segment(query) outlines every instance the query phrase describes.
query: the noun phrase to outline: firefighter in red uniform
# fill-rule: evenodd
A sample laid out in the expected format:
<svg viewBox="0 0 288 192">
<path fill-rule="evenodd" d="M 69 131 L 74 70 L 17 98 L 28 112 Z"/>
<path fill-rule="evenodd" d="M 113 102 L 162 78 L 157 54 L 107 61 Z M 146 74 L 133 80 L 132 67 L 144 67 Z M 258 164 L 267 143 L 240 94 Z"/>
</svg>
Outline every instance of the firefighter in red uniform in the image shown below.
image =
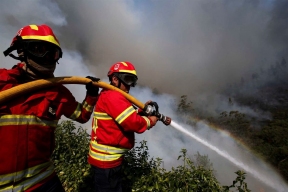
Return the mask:
<svg viewBox="0 0 288 192">
<path fill-rule="evenodd" d="M 119 92 L 114 90 L 109 90 L 103 89 L 100 94 L 94 112 L 92 127 L 91 140 L 89 150 L 88 162 L 92 165 L 94 172 L 95 192 L 122 192 L 121 179 L 121 167 L 124 153 L 134 147 L 135 138 L 134 133 L 142 133 L 155 125 L 158 119 L 156 116 L 140 116 L 129 101 Z M 131 86 L 134 87 L 138 78 L 134 66 L 129 62 L 119 62 L 111 66 L 108 75 L 111 84 L 128 93 Z"/>
<path fill-rule="evenodd" d="M 82 103 L 78 103 L 70 91 L 62 85 L 57 85 L 53 87 L 42 89 L 33 93 L 23 95 L 0 106 L 0 191 L 29 191 L 54 192 L 64 191 L 60 181 L 54 170 L 50 157 L 54 149 L 54 131 L 61 116 L 63 115 L 70 119 L 83 123 L 89 120 L 98 97 L 98 92 L 99 88 L 93 87 L 92 81 L 97 81 L 97 78 L 89 77 L 92 80 L 86 87 L 87 91 L 86 97 Z M 4 53 L 5 56 L 10 55 L 12 58 L 22 61 L 11 69 L 0 69 L 0 92 L 23 83 L 39 79 L 55 77 L 53 76 L 57 61 L 62 57 L 62 51 L 58 41 L 50 27 L 46 25 L 29 25 L 20 29 L 14 38 L 10 47 Z M 10 53 L 17 49 L 18 57 Z"/>
</svg>

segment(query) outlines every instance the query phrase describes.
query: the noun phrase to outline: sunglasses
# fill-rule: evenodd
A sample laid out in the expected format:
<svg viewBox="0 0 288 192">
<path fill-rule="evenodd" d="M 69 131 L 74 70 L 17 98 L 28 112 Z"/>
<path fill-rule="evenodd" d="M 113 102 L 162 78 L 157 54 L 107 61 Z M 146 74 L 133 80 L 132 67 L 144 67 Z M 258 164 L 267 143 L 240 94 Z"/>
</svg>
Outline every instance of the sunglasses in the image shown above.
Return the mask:
<svg viewBox="0 0 288 192">
<path fill-rule="evenodd" d="M 62 54 L 62 52 L 60 48 L 50 43 L 41 41 L 29 41 L 24 44 L 26 50 L 31 54 L 36 57 L 46 59 L 52 61 L 57 61 L 61 58 Z"/>
<path fill-rule="evenodd" d="M 123 80 L 123 83 L 129 86 L 136 87 L 134 86 L 138 83 L 136 83 L 138 79 L 137 76 L 129 74 L 123 73 L 118 74 L 117 75 L 121 80 L 122 82 Z"/>
</svg>

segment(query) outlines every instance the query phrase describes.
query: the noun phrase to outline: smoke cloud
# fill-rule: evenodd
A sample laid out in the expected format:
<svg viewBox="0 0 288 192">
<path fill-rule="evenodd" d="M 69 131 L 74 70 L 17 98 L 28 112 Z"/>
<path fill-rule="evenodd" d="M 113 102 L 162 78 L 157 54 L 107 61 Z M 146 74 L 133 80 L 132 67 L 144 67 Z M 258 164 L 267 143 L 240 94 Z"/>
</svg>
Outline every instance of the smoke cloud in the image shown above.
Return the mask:
<svg viewBox="0 0 288 192">
<path fill-rule="evenodd" d="M 179 2 L 169 1 L 118 1 L 112 3 L 108 1 L 88 1 L 82 2 L 65 0 L 58 3 L 61 9 L 66 15 L 67 25 L 62 28 L 61 39 L 66 42 L 70 40 L 69 47 L 78 49 L 84 56 L 91 70 L 99 73 L 101 77 L 105 77 L 109 66 L 116 61 L 128 60 L 136 65 L 140 83 L 163 92 L 180 95 L 187 94 L 192 96 L 201 93 L 213 92 L 221 90 L 229 83 L 239 82 L 242 76 L 262 68 L 268 67 L 277 60 L 287 55 L 287 47 L 285 39 L 287 35 L 287 28 L 285 24 L 287 16 L 287 4 L 283 1 L 229 1 L 225 0 L 209 1 L 194 1 L 184 0 Z"/>
<path fill-rule="evenodd" d="M 276 61 L 287 56 L 287 48 L 286 41 L 288 36 L 286 23 L 287 13 L 287 2 L 283 0 L 275 1 L 271 0 L 261 1 L 237 1 L 219 0 L 211 2 L 207 0 L 197 1 L 184 0 L 179 2 L 159 0 L 138 1 L 128 0 L 111 2 L 102 0 L 94 1 L 58 0 L 42 1 L 29 0 L 25 2 L 1 1 L 1 30 L 2 34 L 1 47 L 10 43 L 11 35 L 24 25 L 31 23 L 46 23 L 52 26 L 61 42 L 62 48 L 79 51 L 83 57 L 83 64 L 87 65 L 90 70 L 101 78 L 106 77 L 109 66 L 118 61 L 130 61 L 135 64 L 139 78 L 139 83 L 162 92 L 180 95 L 196 96 L 202 93 L 214 93 L 223 89 L 229 84 L 237 83 L 248 74 L 267 68 Z"/>
<path fill-rule="evenodd" d="M 242 81 L 250 81 L 252 73 L 258 73 L 262 70 L 270 71 L 271 65 L 283 58 L 287 58 L 288 51 L 287 46 L 288 32 L 286 23 L 288 15 L 288 3 L 284 0 L 242 1 L 220 0 L 211 1 L 207 0 L 192 0 L 173 1 L 155 0 L 139 1 L 131 0 L 115 1 L 99 0 L 95 1 L 89 0 L 84 1 L 70 0 L 28 0 L 24 1 L 8 0 L 2 0 L 0 8 L 0 47 L 3 51 L 9 47 L 12 39 L 18 30 L 25 25 L 46 23 L 52 27 L 61 44 L 64 54 L 55 72 L 55 76 L 75 75 L 83 77 L 89 75 L 99 77 L 106 81 L 106 74 L 113 63 L 120 61 L 129 61 L 135 64 L 139 79 L 139 84 L 145 87 L 133 89 L 131 94 L 143 102 L 151 99 L 158 102 L 161 112 L 177 120 L 176 107 L 177 100 L 180 95 L 187 95 L 195 101 L 199 100 L 199 104 L 213 108 L 219 108 L 224 111 L 227 107 L 220 101 L 224 100 L 218 93 L 226 89 L 228 84 L 236 90 Z M 138 141 L 144 139 L 148 141 L 151 156 L 160 157 L 166 162 L 165 167 L 174 166 L 181 148 L 188 148 L 193 153 L 208 154 L 219 174 L 219 178 L 226 184 L 232 184 L 227 178 L 234 178 L 233 172 L 234 168 L 227 168 L 227 164 L 223 165 L 223 159 L 211 152 L 205 147 L 178 133 L 170 127 L 166 127 L 159 122 L 156 127 L 146 133 L 137 136 Z M 85 93 L 85 87 L 77 85 L 68 86 L 79 101 L 83 100 Z M 16 64 L 15 60 L 7 58 L 0 54 L 1 67 L 9 68 Z M 219 145 L 224 139 L 219 136 L 215 136 L 212 141 L 225 149 L 225 145 Z M 200 133 L 203 137 L 213 134 L 204 127 Z M 267 73 L 257 80 L 263 84 L 271 74 Z M 250 179 L 248 185 L 254 187 L 260 184 Z M 245 111 L 257 116 L 254 112 L 246 108 L 241 108 L 240 112 Z M 163 94 L 155 96 L 151 91 L 153 89 Z M 91 121 L 84 125 L 90 130 Z M 218 95 L 213 100 L 210 95 Z M 211 107 L 209 101 L 214 101 Z M 249 93 L 251 89 L 246 87 Z M 213 105 L 218 102 L 218 106 Z"/>
</svg>

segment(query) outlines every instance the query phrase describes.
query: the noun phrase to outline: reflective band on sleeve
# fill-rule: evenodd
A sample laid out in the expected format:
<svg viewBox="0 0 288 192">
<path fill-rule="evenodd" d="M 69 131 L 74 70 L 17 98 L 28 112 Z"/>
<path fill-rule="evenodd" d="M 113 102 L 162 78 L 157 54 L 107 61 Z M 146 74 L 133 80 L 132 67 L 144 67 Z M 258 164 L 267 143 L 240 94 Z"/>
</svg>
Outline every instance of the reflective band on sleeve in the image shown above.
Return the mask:
<svg viewBox="0 0 288 192">
<path fill-rule="evenodd" d="M 134 110 L 133 106 L 131 106 L 129 107 L 122 112 L 121 114 L 116 117 L 115 121 L 119 123 L 120 124 L 134 112 L 135 112 L 135 108 Z"/>
<path fill-rule="evenodd" d="M 87 111 L 92 113 L 94 108 L 94 106 L 90 105 L 85 101 L 84 101 L 82 105 L 83 105 L 83 108 Z"/>
<path fill-rule="evenodd" d="M 82 110 L 81 111 L 82 107 L 82 106 L 79 102 L 77 106 L 77 107 L 73 113 L 70 117 L 70 119 L 74 120 L 78 118 L 81 114 Z"/>
<path fill-rule="evenodd" d="M 98 112 L 94 112 L 94 117 L 100 120 L 111 120 L 112 118 L 106 113 Z"/>
<path fill-rule="evenodd" d="M 114 147 L 101 144 L 99 144 L 95 141 L 91 141 L 91 145 L 94 150 L 95 150 L 109 154 L 122 154 L 128 151 L 130 149 L 120 148 Z"/>
<path fill-rule="evenodd" d="M 13 191 L 22 192 L 26 190 L 34 185 L 38 183 L 44 179 L 48 177 L 54 172 L 54 168 L 53 163 L 50 163 L 50 166 L 44 171 L 33 177 L 26 179 L 20 183 L 19 183 L 16 185 L 14 185 L 6 186 L 2 188 L 0 186 L 0 191 L 3 192 L 9 192 Z"/>
<path fill-rule="evenodd" d="M 2 115 L 4 116 L 0 116 L 0 126 L 15 125 L 39 125 L 44 126 L 57 127 L 58 121 L 59 120 L 51 120 L 53 121 L 45 120 L 41 119 L 33 115 Z"/>
<path fill-rule="evenodd" d="M 150 129 L 151 127 L 150 121 L 147 117 L 143 116 L 141 117 L 144 118 L 146 120 L 147 124 L 147 129 Z"/>
</svg>

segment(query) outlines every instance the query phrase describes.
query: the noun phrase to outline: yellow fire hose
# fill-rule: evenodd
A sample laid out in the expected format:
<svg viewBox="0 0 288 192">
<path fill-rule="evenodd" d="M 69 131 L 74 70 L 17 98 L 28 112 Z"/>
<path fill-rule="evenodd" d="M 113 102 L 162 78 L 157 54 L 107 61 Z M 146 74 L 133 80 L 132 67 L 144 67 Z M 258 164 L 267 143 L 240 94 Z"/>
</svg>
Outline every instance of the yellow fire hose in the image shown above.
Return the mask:
<svg viewBox="0 0 288 192">
<path fill-rule="evenodd" d="M 90 82 L 91 82 L 91 80 L 87 78 L 80 77 L 74 76 L 69 76 L 65 77 L 57 77 L 49 79 L 42 79 L 33 81 L 13 87 L 7 90 L 0 92 L 0 105 L 3 103 L 23 94 L 31 92 L 37 90 L 41 88 L 44 88 L 52 86 L 56 84 L 86 84 Z M 127 93 L 107 83 L 100 81 L 96 82 L 93 82 L 93 85 L 99 87 L 118 91 L 124 95 L 127 99 L 138 107 L 142 109 L 143 109 L 145 105 L 135 98 Z"/>
<path fill-rule="evenodd" d="M 87 78 L 80 77 L 74 76 L 69 76 L 65 77 L 58 77 L 47 79 L 41 79 L 22 84 L 0 92 L 0 105 L 7 101 L 11 100 L 17 96 L 21 96 L 23 94 L 38 90 L 39 89 L 48 87 L 52 86 L 56 84 L 86 84 L 90 82 L 91 82 L 91 80 Z M 127 99 L 132 103 L 141 109 L 144 109 L 145 105 L 141 102 L 129 94 L 116 87 L 104 82 L 100 81 L 96 82 L 93 82 L 93 85 L 98 87 L 107 89 L 111 90 L 115 90 L 119 92 Z M 169 125 L 171 122 L 171 118 L 159 113 L 157 108 L 157 115 L 156 115 L 165 125 Z"/>
</svg>

